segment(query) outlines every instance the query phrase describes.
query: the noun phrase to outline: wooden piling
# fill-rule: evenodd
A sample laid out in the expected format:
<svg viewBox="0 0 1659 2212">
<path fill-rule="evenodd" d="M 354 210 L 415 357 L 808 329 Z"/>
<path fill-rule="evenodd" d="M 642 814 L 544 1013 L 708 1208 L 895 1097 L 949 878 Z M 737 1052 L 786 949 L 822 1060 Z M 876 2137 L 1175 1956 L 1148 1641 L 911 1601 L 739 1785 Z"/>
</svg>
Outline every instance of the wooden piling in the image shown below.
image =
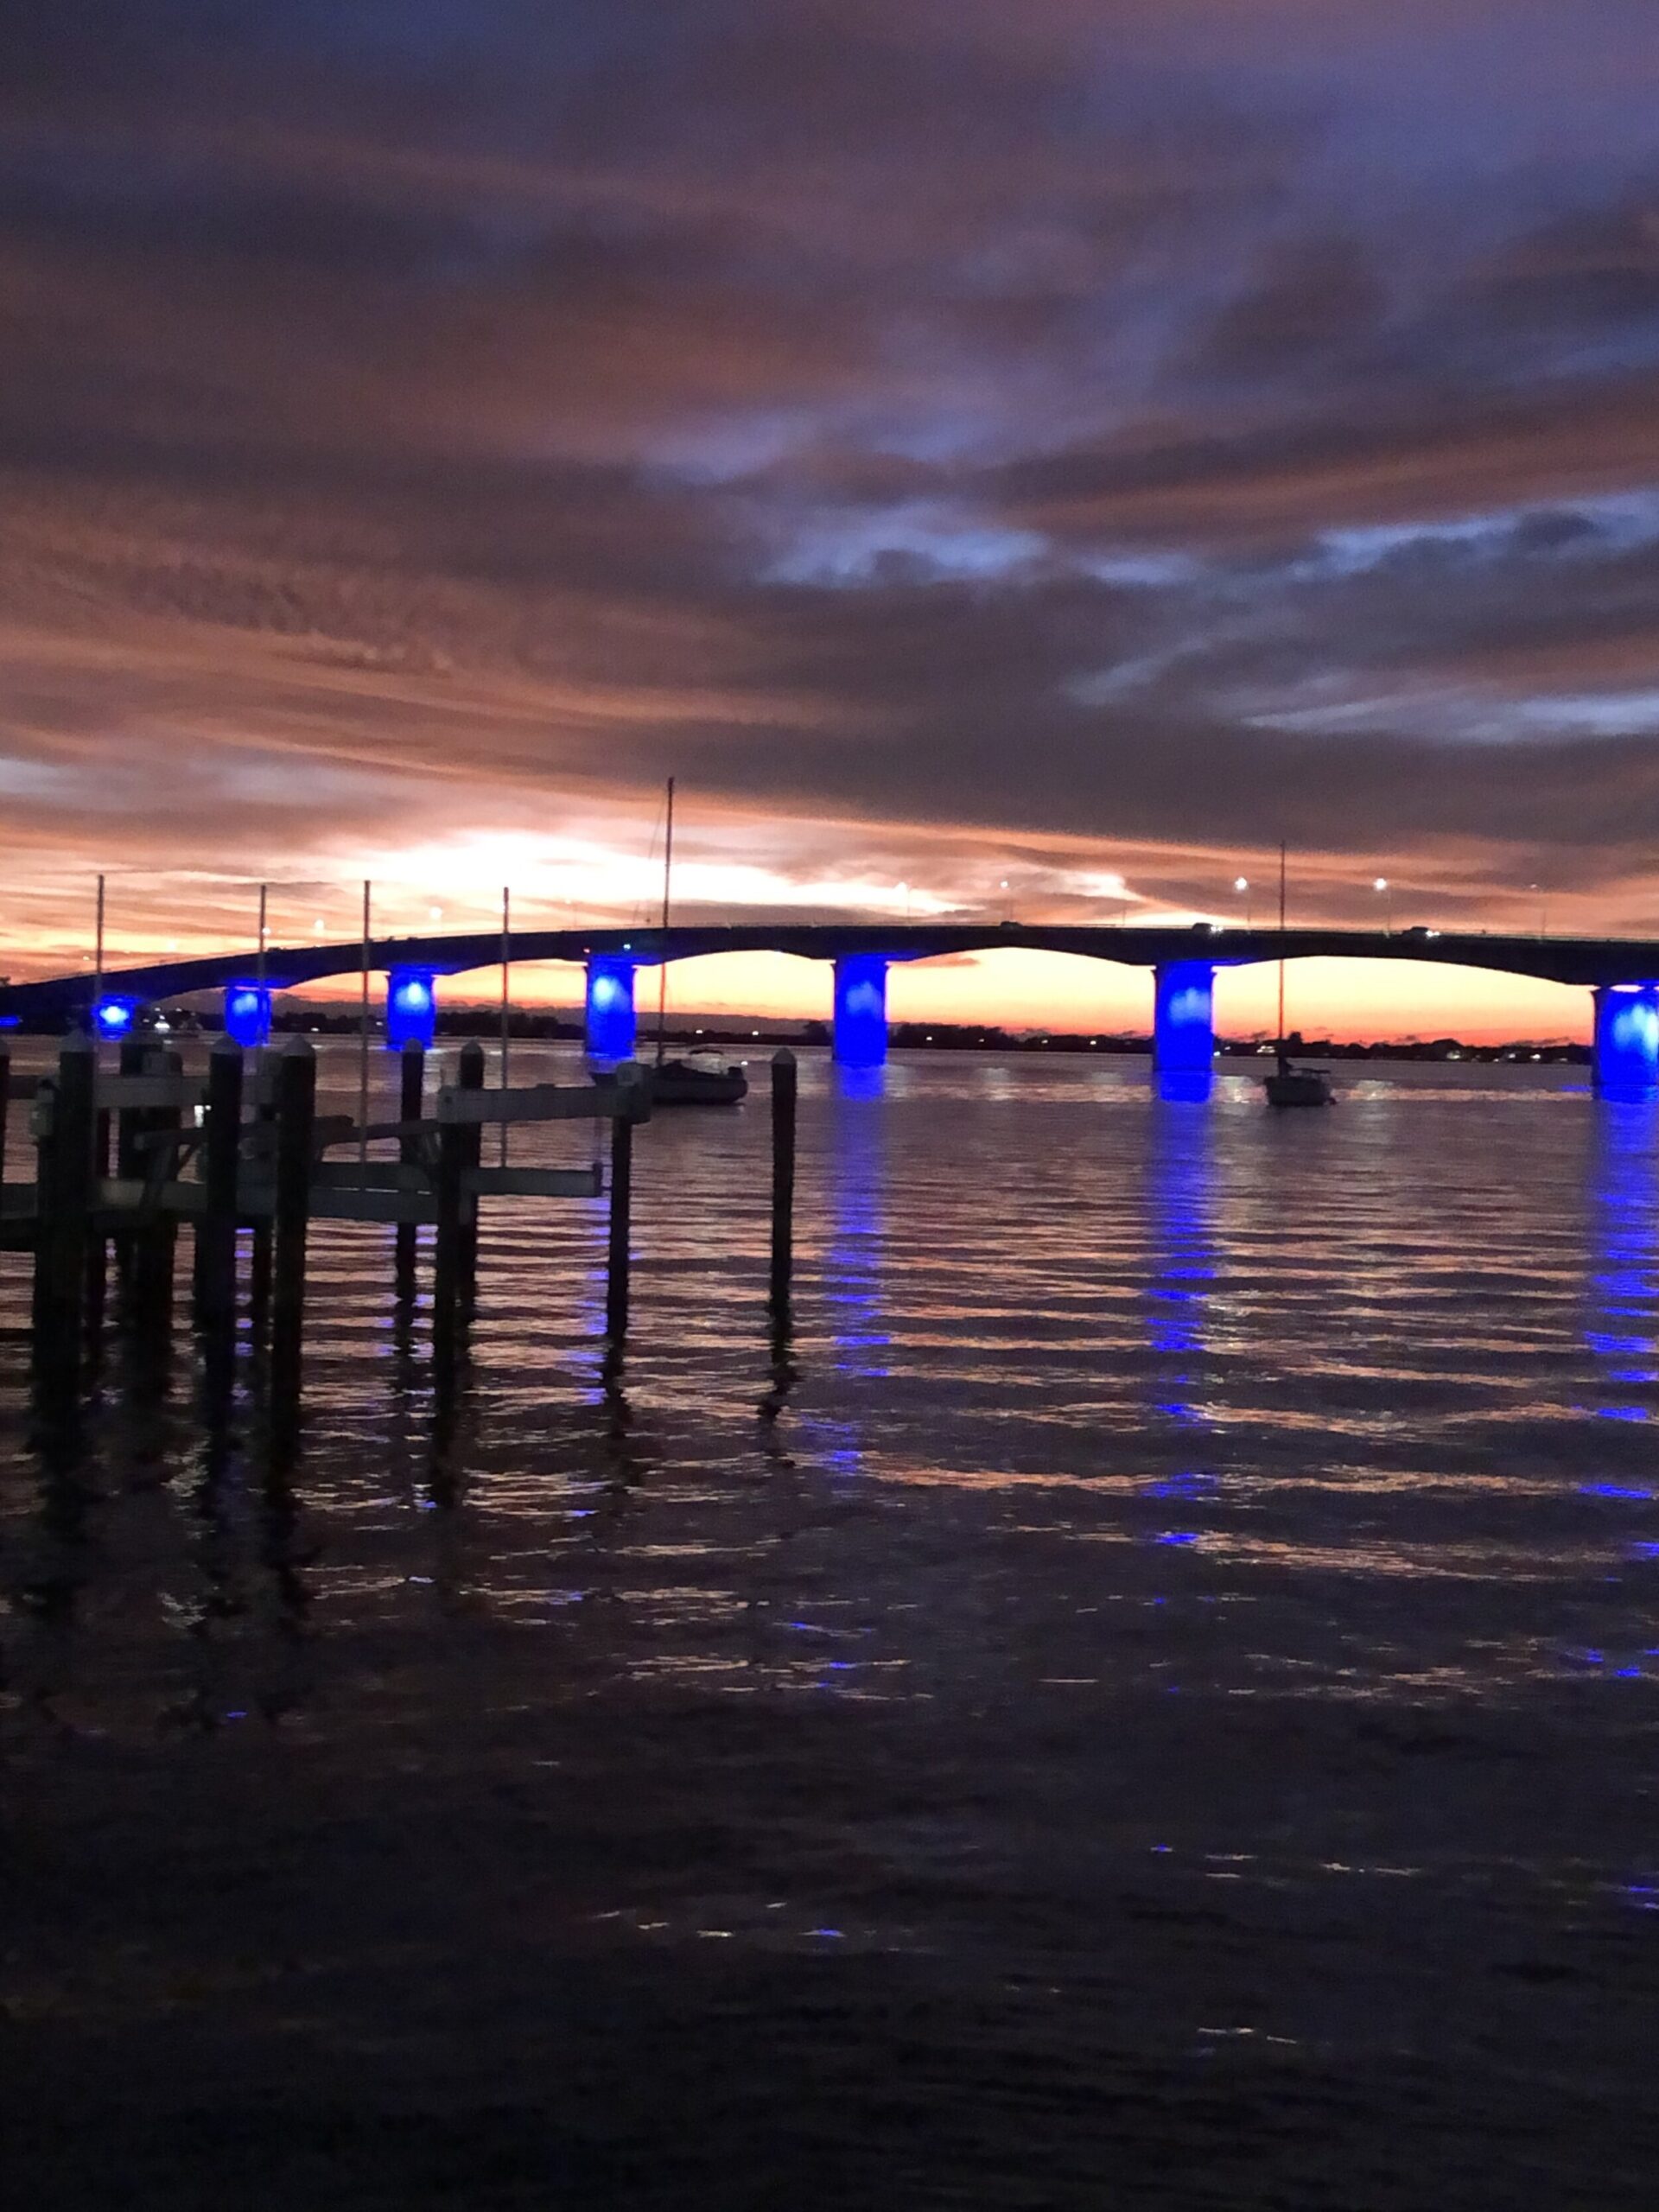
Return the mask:
<svg viewBox="0 0 1659 2212">
<path fill-rule="evenodd" d="M 462 1271 L 463 1200 L 462 1180 L 468 1157 L 468 1131 L 459 1122 L 446 1120 L 440 1126 L 435 1185 L 435 1220 L 433 1288 L 433 1354 L 441 1376 L 452 1365 L 457 1347 Z"/>
<path fill-rule="evenodd" d="M 788 1316 L 792 1273 L 792 1220 L 795 1187 L 798 1065 L 794 1053 L 785 1046 L 776 1052 L 772 1060 L 772 1170 L 769 1304 L 775 1324 Z"/>
<path fill-rule="evenodd" d="M 458 1286 L 461 1297 L 469 1307 L 476 1297 L 479 1225 L 478 1199 L 473 1193 L 462 1193 L 460 1213 L 458 1256 Z M 459 1056 L 457 1086 L 461 1091 L 481 1091 L 485 1084 L 485 1056 L 481 1044 L 474 1039 L 465 1043 Z M 481 1165 L 483 1130 L 481 1122 L 462 1125 L 463 1167 L 475 1169 Z"/>
<path fill-rule="evenodd" d="M 177 1232 L 176 1219 L 170 1212 L 158 1208 L 142 1221 L 134 1234 L 128 1308 L 134 1327 L 152 1344 L 168 1334 L 172 1324 Z M 139 1149 L 139 1139 L 170 1135 L 181 1127 L 181 1109 L 175 1105 L 140 1109 L 135 1116 L 132 1139 L 136 1173 L 147 1179 L 175 1177 L 176 1164 L 163 1149 L 160 1154 Z M 183 1073 L 182 1056 L 175 1047 L 149 1054 L 146 1071 L 177 1077 Z"/>
<path fill-rule="evenodd" d="M 209 1056 L 203 1168 L 204 1206 L 196 1224 L 194 1285 L 196 1320 L 204 1332 L 220 1338 L 232 1332 L 235 1325 L 238 1165 L 244 1075 L 244 1050 L 234 1039 L 223 1035 L 215 1040 Z"/>
<path fill-rule="evenodd" d="M 607 1300 L 607 1332 L 613 1350 L 620 1350 L 627 1332 L 631 1281 L 631 1227 L 633 1114 L 631 1096 L 628 1112 L 619 1112 L 612 1125 Z M 626 1062 L 615 1071 L 618 1086 L 633 1092 L 639 1083 L 639 1069 Z"/>
<path fill-rule="evenodd" d="M 110 1173 L 111 1132 L 111 1116 L 106 1108 L 94 1112 L 89 1205 L 95 1215 L 89 1225 L 86 1255 L 85 1332 L 89 1346 L 97 1344 L 102 1336 L 106 1303 L 109 1240 L 96 1216 L 99 1198 L 98 1185 Z M 97 1055 L 94 1052 L 95 1087 Z"/>
<path fill-rule="evenodd" d="M 142 1109 L 123 1104 L 116 1117 L 114 1172 L 118 1179 L 130 1181 L 143 1180 L 147 1165 L 137 1141 L 144 1126 Z M 122 1077 L 137 1076 L 159 1066 L 159 1058 L 143 1039 L 128 1039 L 120 1045 L 118 1070 Z M 130 1275 L 134 1246 L 131 1231 L 123 1229 L 113 1240 L 118 1274 L 124 1281 Z"/>
<path fill-rule="evenodd" d="M 78 1381 L 92 1187 L 95 1059 L 91 1037 L 79 1033 L 67 1040 L 60 1053 L 56 1082 L 42 1084 L 37 1103 L 39 1153 L 34 1310 L 35 1361 L 41 1376 L 68 1392 Z"/>
<path fill-rule="evenodd" d="M 249 1323 L 251 1334 L 255 1343 L 263 1342 L 269 1318 L 271 1291 L 272 1248 L 272 1225 L 269 1217 L 262 1214 L 256 1217 L 251 1229 L 249 1283 Z M 260 1100 L 253 1118 L 263 1128 L 274 1128 L 275 1109 L 271 1096 L 276 1056 L 268 1045 L 259 1049 L 255 1064 Z"/>
<path fill-rule="evenodd" d="M 280 1440 L 290 1440 L 297 1417 L 300 1391 L 306 1265 L 316 1080 L 316 1054 L 306 1038 L 294 1037 L 277 1057 L 275 1075 L 276 1139 L 273 1224 L 274 1238 L 270 1375 L 273 1424 Z"/>
<path fill-rule="evenodd" d="M 425 1058 L 424 1048 L 418 1039 L 410 1039 L 403 1046 L 400 1062 L 399 1121 L 410 1124 L 420 1120 L 423 1103 Z M 396 1295 L 405 1303 L 413 1297 L 418 1231 L 415 1222 L 398 1223 L 396 1231 Z M 418 1165 L 421 1156 L 420 1139 L 407 1135 L 400 1140 L 400 1158 L 405 1166 Z"/>
</svg>

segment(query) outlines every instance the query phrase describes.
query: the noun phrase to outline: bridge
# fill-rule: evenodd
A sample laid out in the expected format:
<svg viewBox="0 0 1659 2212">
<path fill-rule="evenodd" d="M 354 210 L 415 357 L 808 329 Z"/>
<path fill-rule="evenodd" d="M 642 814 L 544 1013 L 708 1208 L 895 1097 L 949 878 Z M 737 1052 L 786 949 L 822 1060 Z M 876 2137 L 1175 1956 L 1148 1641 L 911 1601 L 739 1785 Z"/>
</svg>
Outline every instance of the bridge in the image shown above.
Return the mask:
<svg viewBox="0 0 1659 2212">
<path fill-rule="evenodd" d="M 1400 960 L 1479 969 L 1586 988 L 1594 995 L 1593 1070 L 1597 1088 L 1613 1096 L 1659 1090 L 1659 941 L 1413 931 L 1262 929 L 1200 924 L 1193 927 L 925 922 L 702 925 L 672 927 L 512 931 L 505 945 L 513 965 L 551 960 L 585 968 L 586 1046 L 596 1059 L 624 1059 L 636 1041 L 635 980 L 639 968 L 724 953 L 779 952 L 833 963 L 833 1049 L 844 1065 L 879 1065 L 887 1052 L 887 982 L 890 965 L 970 952 L 1014 949 L 1064 954 L 1145 968 L 1154 977 L 1154 1057 L 1160 1071 L 1177 1076 L 1208 1071 L 1214 1055 L 1213 983 L 1217 967 L 1317 957 Z M 267 948 L 262 962 L 250 950 L 106 972 L 98 985 L 86 972 L 0 988 L 0 1026 L 87 1023 L 105 1037 L 125 1034 L 145 1007 L 204 992 L 223 991 L 226 1029 L 243 1044 L 262 1043 L 269 1031 L 271 994 L 360 972 L 365 948 L 353 943 Z M 500 965 L 504 938 L 495 931 L 371 940 L 366 967 L 385 976 L 387 1045 L 432 1041 L 440 978 Z"/>
</svg>

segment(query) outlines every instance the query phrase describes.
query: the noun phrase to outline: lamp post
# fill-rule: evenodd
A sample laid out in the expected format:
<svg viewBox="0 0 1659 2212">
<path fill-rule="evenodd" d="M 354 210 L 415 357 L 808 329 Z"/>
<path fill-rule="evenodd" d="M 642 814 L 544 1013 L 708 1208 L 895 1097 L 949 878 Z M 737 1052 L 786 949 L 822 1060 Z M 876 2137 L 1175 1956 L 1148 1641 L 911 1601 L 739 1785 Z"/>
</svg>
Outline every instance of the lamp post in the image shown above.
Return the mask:
<svg viewBox="0 0 1659 2212">
<path fill-rule="evenodd" d="M 907 883 L 901 881 L 896 887 L 897 893 L 903 899 L 905 916 L 907 923 L 910 918 L 910 887 Z"/>
<path fill-rule="evenodd" d="M 1235 879 L 1234 887 L 1235 893 L 1245 900 L 1246 928 L 1253 927 L 1253 905 L 1249 897 L 1250 887 L 1249 880 L 1242 874 Z"/>
<path fill-rule="evenodd" d="M 1010 903 L 1007 897 L 1009 887 L 1008 880 L 1004 879 L 1000 881 L 1000 891 L 1001 894 L 1002 914 L 1001 918 L 1006 922 L 1011 918 Z"/>
<path fill-rule="evenodd" d="M 1548 936 L 1548 896 L 1541 892 L 1541 887 L 1536 882 L 1529 886 L 1529 892 L 1539 897 L 1539 935 L 1541 939 Z"/>
<path fill-rule="evenodd" d="M 1387 934 L 1392 934 L 1392 887 L 1389 879 L 1380 876 L 1374 880 L 1374 890 L 1385 899 L 1385 930 Z"/>
</svg>

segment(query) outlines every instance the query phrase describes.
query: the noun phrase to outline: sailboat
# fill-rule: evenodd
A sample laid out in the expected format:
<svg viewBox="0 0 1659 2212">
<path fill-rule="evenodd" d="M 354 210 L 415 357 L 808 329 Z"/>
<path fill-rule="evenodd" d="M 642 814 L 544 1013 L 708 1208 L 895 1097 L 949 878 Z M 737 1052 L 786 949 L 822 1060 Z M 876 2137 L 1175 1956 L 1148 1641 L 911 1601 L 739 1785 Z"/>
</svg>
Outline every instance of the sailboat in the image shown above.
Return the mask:
<svg viewBox="0 0 1659 2212">
<path fill-rule="evenodd" d="M 652 1102 L 656 1106 L 735 1104 L 743 1099 L 748 1088 L 743 1066 L 710 1052 L 695 1052 L 686 1056 L 665 1057 L 666 978 L 671 903 L 675 779 L 671 777 L 667 782 L 661 931 L 663 957 L 658 964 L 658 1000 L 655 1053 L 649 1075 Z"/>
<path fill-rule="evenodd" d="M 1281 842 L 1279 890 L 1279 923 L 1281 950 L 1278 964 L 1278 1010 L 1275 1070 L 1263 1079 L 1267 1103 L 1276 1108 L 1327 1106 L 1336 1103 L 1336 1094 L 1327 1076 L 1320 1070 L 1294 1067 L 1287 1053 L 1285 1020 L 1285 961 L 1283 950 L 1287 911 L 1287 850 Z"/>
</svg>

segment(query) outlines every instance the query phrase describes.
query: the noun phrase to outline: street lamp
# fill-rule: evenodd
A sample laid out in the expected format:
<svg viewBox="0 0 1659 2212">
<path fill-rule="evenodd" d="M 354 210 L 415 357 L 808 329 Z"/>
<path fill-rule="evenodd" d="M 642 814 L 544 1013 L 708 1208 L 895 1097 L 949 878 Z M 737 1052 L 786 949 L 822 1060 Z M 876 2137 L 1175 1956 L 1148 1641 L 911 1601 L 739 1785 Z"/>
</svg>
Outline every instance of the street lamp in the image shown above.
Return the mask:
<svg viewBox="0 0 1659 2212">
<path fill-rule="evenodd" d="M 1253 906 L 1248 897 L 1250 889 L 1249 880 L 1243 874 L 1235 879 L 1234 887 L 1235 893 L 1246 899 L 1246 928 L 1253 927 Z"/>
<path fill-rule="evenodd" d="M 1392 892 L 1389 879 L 1379 876 L 1374 880 L 1374 890 L 1385 898 L 1385 922 L 1387 933 L 1392 934 Z"/>
<path fill-rule="evenodd" d="M 1541 939 L 1548 936 L 1548 906 L 1547 895 L 1541 893 L 1539 884 L 1534 883 L 1529 887 L 1530 892 L 1540 896 L 1540 922 L 1539 933 Z"/>
<path fill-rule="evenodd" d="M 1006 923 L 1010 918 L 1010 905 L 1007 895 L 1009 888 L 1008 880 L 1005 879 L 1000 880 L 1000 890 L 1002 895 L 1002 918 Z"/>
<path fill-rule="evenodd" d="M 908 921 L 910 915 L 910 888 L 907 883 L 900 881 L 896 887 L 897 893 L 904 899 L 906 918 Z"/>
</svg>

